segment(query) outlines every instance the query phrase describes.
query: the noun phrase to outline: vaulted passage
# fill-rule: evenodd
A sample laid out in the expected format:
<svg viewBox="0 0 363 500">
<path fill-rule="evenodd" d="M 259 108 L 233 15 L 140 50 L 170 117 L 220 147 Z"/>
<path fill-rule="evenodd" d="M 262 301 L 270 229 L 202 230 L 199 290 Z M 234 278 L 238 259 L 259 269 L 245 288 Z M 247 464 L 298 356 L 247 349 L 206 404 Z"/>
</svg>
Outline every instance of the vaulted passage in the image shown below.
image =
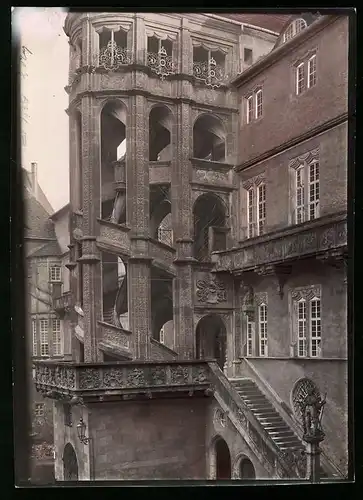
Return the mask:
<svg viewBox="0 0 363 500">
<path fill-rule="evenodd" d="M 220 197 L 211 193 L 200 195 L 193 206 L 194 230 L 194 257 L 200 261 L 205 261 L 209 260 L 211 251 L 226 250 L 226 232 L 224 231 L 226 224 L 226 208 Z"/>
<path fill-rule="evenodd" d="M 211 314 L 203 317 L 199 322 L 196 329 L 196 344 L 197 358 L 199 359 L 212 358 L 217 360 L 219 367 L 223 370 L 226 359 L 226 328 L 222 319 L 216 314 Z"/>
<path fill-rule="evenodd" d="M 193 156 L 196 158 L 219 162 L 225 162 L 225 144 L 226 134 L 222 122 L 216 117 L 211 114 L 204 114 L 196 120 L 193 130 Z"/>
<path fill-rule="evenodd" d="M 78 481 L 78 464 L 76 455 L 75 451 L 73 447 L 70 443 L 67 443 L 64 449 L 63 458 L 63 463 L 64 481 Z"/>
<path fill-rule="evenodd" d="M 172 246 L 173 242 L 173 235 L 171 223 L 171 211 L 170 190 L 170 186 L 165 185 L 150 186 L 150 226 L 152 238 L 156 239 L 167 245 Z"/>
<path fill-rule="evenodd" d="M 229 449 L 227 443 L 223 439 L 219 437 L 215 442 L 216 464 L 216 480 L 222 480 L 231 479 L 231 459 Z"/>
<path fill-rule="evenodd" d="M 110 324 L 127 329 L 129 328 L 128 313 L 127 286 L 127 268 L 121 257 L 110 253 L 102 252 L 102 283 L 103 293 L 102 297 L 103 307 L 103 321 Z"/>
<path fill-rule="evenodd" d="M 156 106 L 151 110 L 149 118 L 149 161 L 167 161 L 171 160 L 171 138 L 172 120 L 170 111 L 164 106 Z"/>
<path fill-rule="evenodd" d="M 126 107 L 121 101 L 109 101 L 103 108 L 101 114 L 101 219 L 108 220 L 119 224 L 126 223 Z"/>
<path fill-rule="evenodd" d="M 163 340 L 160 336 L 161 329 L 166 323 L 173 321 L 173 303 L 172 280 L 168 275 L 159 269 L 153 268 L 151 275 L 151 303 L 152 325 L 152 334 L 153 338 L 159 341 Z M 170 323 L 168 326 L 168 331 L 173 328 Z"/>
</svg>

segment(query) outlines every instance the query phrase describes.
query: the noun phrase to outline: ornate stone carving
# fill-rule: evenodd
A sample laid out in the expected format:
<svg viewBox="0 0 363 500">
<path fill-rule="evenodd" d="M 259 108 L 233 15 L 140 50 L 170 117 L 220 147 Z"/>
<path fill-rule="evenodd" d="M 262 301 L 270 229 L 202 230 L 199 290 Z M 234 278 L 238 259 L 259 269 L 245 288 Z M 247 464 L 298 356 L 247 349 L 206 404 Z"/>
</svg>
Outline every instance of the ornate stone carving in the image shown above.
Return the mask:
<svg viewBox="0 0 363 500">
<path fill-rule="evenodd" d="M 208 377 L 206 368 L 204 367 L 193 367 L 192 372 L 192 382 L 195 383 L 204 383 L 208 381 Z"/>
<path fill-rule="evenodd" d="M 168 56 L 167 52 L 165 48 L 161 46 L 160 50 L 156 53 L 152 53 L 148 52 L 147 55 L 147 66 L 156 74 L 163 80 L 168 76 L 173 74 L 177 71 L 172 56 Z"/>
<path fill-rule="evenodd" d="M 126 385 L 129 386 L 141 386 L 145 384 L 144 372 L 143 369 L 139 368 L 135 368 L 128 372 Z"/>
<path fill-rule="evenodd" d="M 296 169 L 303 164 L 307 164 L 311 163 L 311 162 L 319 159 L 319 148 L 316 148 L 308 152 L 298 156 L 291 160 L 290 159 L 289 166 L 291 168 Z"/>
<path fill-rule="evenodd" d="M 101 382 L 100 371 L 95 368 L 86 368 L 80 372 L 80 378 L 79 383 L 80 389 L 95 389 L 100 387 L 101 386 Z"/>
<path fill-rule="evenodd" d="M 222 409 L 218 408 L 215 410 L 214 419 L 214 423 L 217 429 L 219 428 L 217 427 L 223 427 L 223 429 L 226 425 L 226 416 Z"/>
<path fill-rule="evenodd" d="M 334 228 L 329 228 L 322 233 L 320 240 L 320 247 L 324 249 L 333 247 L 335 242 L 335 232 Z"/>
<path fill-rule="evenodd" d="M 227 77 L 222 66 L 218 65 L 213 57 L 212 57 L 207 61 L 193 63 L 193 74 L 196 79 L 202 82 L 206 85 L 212 88 L 217 88 L 221 86 L 226 81 Z"/>
<path fill-rule="evenodd" d="M 196 293 L 198 301 L 202 303 L 213 304 L 224 302 L 227 300 L 226 287 L 224 283 L 216 278 L 208 280 L 197 280 L 197 291 Z"/>
<path fill-rule="evenodd" d="M 302 299 L 309 300 L 313 298 L 314 297 L 320 298 L 321 296 L 321 289 L 320 285 L 312 285 L 314 286 L 310 286 L 302 288 L 298 288 L 291 290 L 291 296 L 294 301 L 297 301 Z"/>
<path fill-rule="evenodd" d="M 268 305 L 268 296 L 267 292 L 258 292 L 254 294 L 254 299 L 255 303 L 259 306 L 262 304 Z"/>
<path fill-rule="evenodd" d="M 161 385 L 166 384 L 166 372 L 165 368 L 160 367 L 156 367 L 151 370 L 151 380 L 153 385 Z"/>
<path fill-rule="evenodd" d="M 266 173 L 262 173 L 249 179 L 243 182 L 243 188 L 247 190 L 248 190 L 253 186 L 257 186 L 266 181 L 265 174 Z"/>
<path fill-rule="evenodd" d="M 120 368 L 105 368 L 103 374 L 103 385 L 106 387 L 121 387 L 123 384 L 123 376 L 122 369 Z"/>
<path fill-rule="evenodd" d="M 301 478 L 305 478 L 306 474 L 306 469 L 307 463 L 305 449 L 300 449 L 298 450 L 285 450 L 279 452 L 279 459 L 284 461 L 291 471 L 297 476 Z"/>
<path fill-rule="evenodd" d="M 171 369 L 171 383 L 174 384 L 178 384 L 176 385 L 187 383 L 188 381 L 189 372 L 187 367 L 179 366 L 172 366 Z"/>
<path fill-rule="evenodd" d="M 304 378 L 297 382 L 293 390 L 292 397 L 294 410 L 302 424 L 304 432 L 304 440 L 309 441 L 321 441 L 324 437 L 324 433 L 322 429 L 321 422 L 324 408 L 326 401 L 326 396 L 321 398 L 319 390 L 311 379 Z"/>
</svg>

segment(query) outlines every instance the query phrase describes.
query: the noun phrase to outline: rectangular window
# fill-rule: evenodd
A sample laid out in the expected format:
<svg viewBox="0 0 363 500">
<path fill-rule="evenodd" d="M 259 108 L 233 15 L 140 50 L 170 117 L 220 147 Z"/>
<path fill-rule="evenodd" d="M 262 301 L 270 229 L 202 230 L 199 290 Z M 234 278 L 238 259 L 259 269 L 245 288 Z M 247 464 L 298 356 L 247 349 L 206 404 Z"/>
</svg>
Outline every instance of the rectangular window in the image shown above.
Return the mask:
<svg viewBox="0 0 363 500">
<path fill-rule="evenodd" d="M 50 269 L 49 276 L 49 280 L 52 282 L 60 282 L 61 280 L 61 267 L 57 265 L 58 266 L 51 266 Z"/>
<path fill-rule="evenodd" d="M 40 319 L 40 352 L 41 356 L 49 356 L 49 349 L 48 328 L 48 320 L 44 319 Z"/>
<path fill-rule="evenodd" d="M 298 65 L 296 69 L 296 94 L 299 95 L 304 89 L 304 63 L 302 63 Z"/>
<path fill-rule="evenodd" d="M 320 357 L 321 353 L 321 346 L 320 348 L 321 340 L 321 319 L 320 302 L 319 298 L 312 299 L 310 304 L 311 308 L 310 316 L 311 330 L 311 347 L 310 345 L 311 353 L 311 357 Z"/>
<path fill-rule="evenodd" d="M 263 304 L 259 306 L 259 354 L 262 358 L 263 357 L 267 356 L 268 351 L 267 340 L 267 305 Z"/>
<path fill-rule="evenodd" d="M 36 403 L 34 408 L 34 412 L 36 417 L 42 417 L 44 416 L 44 412 L 45 404 L 43 403 Z"/>
<path fill-rule="evenodd" d="M 248 228 L 248 238 L 249 238 L 253 237 L 255 233 L 254 229 L 255 225 L 255 217 L 254 219 L 255 211 L 255 194 L 254 189 L 253 187 L 248 190 L 248 208 L 247 212 L 248 222 L 247 220 Z"/>
<path fill-rule="evenodd" d="M 259 186 L 258 187 L 257 193 L 258 197 L 258 211 L 257 215 L 258 225 L 258 235 L 262 235 L 264 233 L 264 229 L 266 216 L 266 188 L 265 184 L 263 184 Z"/>
<path fill-rule="evenodd" d="M 317 76 L 316 63 L 316 55 L 313 55 L 308 61 L 308 88 L 309 88 L 313 87 L 316 83 Z"/>
<path fill-rule="evenodd" d="M 254 331 L 254 323 L 249 319 L 247 319 L 247 343 L 246 354 L 247 356 L 251 356 L 253 355 L 253 351 Z"/>
<path fill-rule="evenodd" d="M 309 166 L 309 202 L 308 200 L 309 220 L 316 219 L 319 215 L 319 195 L 320 197 L 319 188 L 319 162 L 314 160 Z"/>
<path fill-rule="evenodd" d="M 160 331 L 159 342 L 164 344 L 165 337 L 164 330 L 162 327 Z"/>
<path fill-rule="evenodd" d="M 53 319 L 52 322 L 52 335 L 53 351 L 53 355 L 58 356 L 62 354 L 61 337 L 61 330 L 60 319 Z"/>
<path fill-rule="evenodd" d="M 304 168 L 300 167 L 296 172 L 296 223 L 299 224 L 305 221 L 305 212 L 304 207 L 305 209 L 304 180 Z"/>
<path fill-rule="evenodd" d="M 306 320 L 307 322 L 306 313 L 306 304 L 305 300 L 298 301 L 297 321 L 298 319 L 298 357 L 306 357 Z"/>
<path fill-rule="evenodd" d="M 252 122 L 253 118 L 253 96 L 251 96 L 246 99 L 247 109 L 247 123 L 248 123 Z"/>
<path fill-rule="evenodd" d="M 256 101 L 256 119 L 260 118 L 262 116 L 263 102 L 262 90 L 258 90 L 255 95 Z"/>
<path fill-rule="evenodd" d="M 253 56 L 253 54 L 252 49 L 246 48 L 244 48 L 244 62 L 249 65 L 252 64 Z"/>
<path fill-rule="evenodd" d="M 32 348 L 33 356 L 37 356 L 38 352 L 37 345 L 37 322 L 34 318 L 32 321 Z"/>
</svg>

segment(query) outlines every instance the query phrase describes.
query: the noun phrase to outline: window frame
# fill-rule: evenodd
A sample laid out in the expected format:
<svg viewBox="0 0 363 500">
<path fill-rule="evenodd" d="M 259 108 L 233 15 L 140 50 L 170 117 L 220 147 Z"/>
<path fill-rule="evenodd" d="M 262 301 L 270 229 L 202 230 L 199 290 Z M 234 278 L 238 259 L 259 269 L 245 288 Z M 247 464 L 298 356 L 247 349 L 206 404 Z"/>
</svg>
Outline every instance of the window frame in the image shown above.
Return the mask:
<svg viewBox="0 0 363 500">
<path fill-rule="evenodd" d="M 258 349 L 259 357 L 264 358 L 268 357 L 268 308 L 266 303 L 262 301 L 262 303 L 258 305 Z M 265 320 L 261 320 L 261 312 L 265 310 L 264 316 Z M 264 348 L 264 352 L 262 355 L 262 346 Z M 261 326 L 264 325 L 264 332 L 262 327 Z"/>
<path fill-rule="evenodd" d="M 49 357 L 50 355 L 49 342 L 49 320 L 45 318 L 41 318 L 40 321 L 40 356 L 43 357 Z M 42 327 L 43 324 L 46 325 L 45 331 Z M 45 347 L 46 346 L 45 352 L 44 350 L 43 352 L 43 347 Z M 46 341 L 43 340 L 45 339 Z"/>
<path fill-rule="evenodd" d="M 293 224 L 298 225 L 302 223 L 320 218 L 320 159 L 318 155 L 309 161 L 300 161 L 296 167 L 293 167 L 294 175 L 294 193 L 293 220 Z M 312 166 L 314 169 L 314 180 L 311 179 Z M 298 181 L 299 175 L 302 180 Z M 312 214 L 311 207 L 314 207 Z M 302 214 L 300 219 L 298 214 Z"/>
<path fill-rule="evenodd" d="M 315 53 L 311 56 L 310 56 L 307 62 L 308 67 L 307 68 L 307 89 L 311 88 L 315 86 L 317 82 L 317 57 Z M 311 70 L 312 62 L 314 62 L 314 66 L 313 71 Z M 311 83 L 311 78 L 313 74 L 313 83 Z"/>
<path fill-rule="evenodd" d="M 254 94 L 255 98 L 255 119 L 257 120 L 263 117 L 263 93 L 262 88 L 257 89 Z M 261 100 L 260 104 L 258 101 L 258 97 L 261 96 Z"/>
<path fill-rule="evenodd" d="M 38 402 L 34 404 L 34 414 L 35 418 L 41 418 L 45 416 L 45 403 L 43 402 Z M 39 410 L 41 410 L 40 412 L 39 414 Z"/>
<path fill-rule="evenodd" d="M 322 310 L 321 289 L 321 285 L 315 285 L 302 291 L 299 289 L 291 290 L 292 310 L 292 342 L 297 346 L 293 357 L 304 359 L 320 359 L 323 357 L 322 352 Z M 304 304 L 304 318 L 300 318 L 300 312 L 299 308 L 300 304 Z M 316 310 L 316 314 L 314 314 L 313 305 L 317 303 Z M 301 324 L 305 324 L 302 330 L 300 327 Z M 292 296 L 295 292 L 296 296 Z"/>
<path fill-rule="evenodd" d="M 62 329 L 61 320 L 58 318 L 52 318 L 52 352 L 53 356 L 61 356 L 63 355 L 62 334 Z M 59 327 L 58 331 L 55 330 L 55 324 L 59 325 Z M 57 345 L 57 350 L 56 348 Z"/>
<path fill-rule="evenodd" d="M 37 355 L 38 357 L 38 351 L 37 332 L 37 319 L 32 319 L 32 356 L 36 357 Z"/>
<path fill-rule="evenodd" d="M 246 120 L 247 124 L 249 124 L 253 122 L 254 112 L 254 103 L 253 94 L 246 97 Z"/>
<path fill-rule="evenodd" d="M 245 186 L 247 206 L 246 213 L 247 231 L 246 235 L 247 239 L 253 238 L 265 234 L 267 212 L 266 195 L 267 189 L 265 179 L 257 184 L 253 183 L 253 185 Z M 261 200 L 261 192 L 262 188 L 264 194 L 262 203 Z M 261 217 L 260 210 L 261 212 L 261 206 L 264 217 Z M 252 196 L 252 204 L 251 201 L 251 194 Z M 263 221 L 262 225 L 259 223 Z"/>
<path fill-rule="evenodd" d="M 305 62 L 302 62 L 295 66 L 295 92 L 297 96 L 301 95 L 304 91 L 306 87 L 305 84 Z M 299 78 L 299 71 L 302 70 L 301 78 Z M 299 83 L 301 83 L 301 90 L 299 87 Z"/>
<path fill-rule="evenodd" d="M 52 283 L 61 283 L 62 281 L 62 266 L 59 264 L 51 264 L 49 267 L 49 282 Z M 53 277 L 53 271 L 56 270 L 57 268 L 57 273 L 55 273 L 55 277 Z M 58 278 L 59 276 L 59 280 Z"/>
</svg>

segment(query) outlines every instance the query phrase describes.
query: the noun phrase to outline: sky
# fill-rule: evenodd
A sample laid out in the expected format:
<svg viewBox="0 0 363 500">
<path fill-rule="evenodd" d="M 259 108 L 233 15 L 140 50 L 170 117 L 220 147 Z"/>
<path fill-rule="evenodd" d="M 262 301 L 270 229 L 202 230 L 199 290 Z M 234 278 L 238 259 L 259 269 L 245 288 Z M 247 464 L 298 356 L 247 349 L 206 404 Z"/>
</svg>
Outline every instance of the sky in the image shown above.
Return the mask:
<svg viewBox="0 0 363 500">
<path fill-rule="evenodd" d="M 22 151 L 22 166 L 29 171 L 31 162 L 38 162 L 38 181 L 54 210 L 58 210 L 69 201 L 69 143 L 68 116 L 65 111 L 68 106 L 68 96 L 64 89 L 68 82 L 68 74 L 69 50 L 68 39 L 63 30 L 66 13 L 62 8 L 49 8 L 15 7 L 13 11 L 13 18 L 12 23 L 14 36 L 20 37 L 21 44 L 26 46 L 31 52 L 27 57 L 24 77 L 21 84 L 21 91 L 28 101 L 27 122 L 23 127 L 26 134 L 26 145 Z"/>
</svg>

